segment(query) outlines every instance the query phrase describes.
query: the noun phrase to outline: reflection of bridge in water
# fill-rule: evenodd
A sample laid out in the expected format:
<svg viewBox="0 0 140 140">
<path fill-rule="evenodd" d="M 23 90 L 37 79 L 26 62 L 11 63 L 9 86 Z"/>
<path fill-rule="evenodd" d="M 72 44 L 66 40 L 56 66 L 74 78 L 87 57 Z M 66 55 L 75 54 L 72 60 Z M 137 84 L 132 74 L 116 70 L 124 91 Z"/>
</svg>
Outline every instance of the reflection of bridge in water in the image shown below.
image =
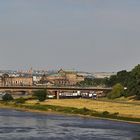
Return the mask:
<svg viewBox="0 0 140 140">
<path fill-rule="evenodd" d="M 50 86 L 52 87 L 48 86 L 2 86 L 4 87 L 0 87 L 0 91 L 3 92 L 9 92 L 14 93 L 18 92 L 27 93 L 31 94 L 33 91 L 42 90 L 46 90 L 51 92 L 52 93 L 56 94 L 57 98 L 59 98 L 59 93 L 61 92 L 68 91 L 73 92 L 77 91 L 86 92 L 94 92 L 92 91 L 96 92 L 100 91 L 104 92 L 108 92 L 112 90 L 112 88 L 96 87 L 62 87 Z"/>
</svg>

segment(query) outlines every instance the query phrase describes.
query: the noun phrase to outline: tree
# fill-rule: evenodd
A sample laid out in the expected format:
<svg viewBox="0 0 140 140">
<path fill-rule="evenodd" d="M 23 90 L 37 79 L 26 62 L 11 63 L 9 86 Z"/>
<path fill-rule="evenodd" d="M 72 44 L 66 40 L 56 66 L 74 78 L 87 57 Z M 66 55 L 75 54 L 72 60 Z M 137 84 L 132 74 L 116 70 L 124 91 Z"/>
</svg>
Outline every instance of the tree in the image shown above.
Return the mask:
<svg viewBox="0 0 140 140">
<path fill-rule="evenodd" d="M 37 90 L 39 91 L 34 91 L 33 97 L 34 96 L 40 101 L 45 101 L 47 97 L 47 91 L 45 90 Z"/>
<path fill-rule="evenodd" d="M 136 66 L 131 72 L 130 76 L 130 80 L 128 82 L 128 95 L 135 95 L 140 98 L 140 64 Z"/>
<path fill-rule="evenodd" d="M 12 95 L 7 93 L 6 94 L 2 96 L 2 100 L 5 101 L 12 101 L 13 99 Z"/>
<path fill-rule="evenodd" d="M 124 92 L 124 87 L 120 84 L 119 83 L 115 85 L 115 87 L 114 85 L 112 91 L 106 96 L 110 99 L 113 99 L 118 98 L 122 96 Z"/>
<path fill-rule="evenodd" d="M 128 72 L 125 70 L 123 70 L 117 73 L 117 82 L 122 84 L 123 86 L 127 86 L 128 82 L 130 78 L 130 73 L 132 72 Z"/>
<path fill-rule="evenodd" d="M 111 77 L 106 79 L 106 83 L 105 84 L 110 87 L 111 87 L 117 83 L 117 76 L 116 75 L 112 75 Z"/>
<path fill-rule="evenodd" d="M 108 87 L 113 86 L 118 83 L 122 84 L 123 86 L 127 86 L 128 82 L 130 78 L 130 72 L 125 71 L 127 70 L 123 70 L 121 71 L 120 71 L 116 74 L 118 75 L 112 75 L 110 78 L 106 79 L 105 85 L 110 86 Z"/>
<path fill-rule="evenodd" d="M 77 82 L 77 86 L 84 86 L 82 87 L 86 86 L 84 87 L 91 86 L 104 86 L 105 84 L 105 80 L 107 79 L 95 78 L 85 78 L 85 80 L 78 83 Z"/>
</svg>

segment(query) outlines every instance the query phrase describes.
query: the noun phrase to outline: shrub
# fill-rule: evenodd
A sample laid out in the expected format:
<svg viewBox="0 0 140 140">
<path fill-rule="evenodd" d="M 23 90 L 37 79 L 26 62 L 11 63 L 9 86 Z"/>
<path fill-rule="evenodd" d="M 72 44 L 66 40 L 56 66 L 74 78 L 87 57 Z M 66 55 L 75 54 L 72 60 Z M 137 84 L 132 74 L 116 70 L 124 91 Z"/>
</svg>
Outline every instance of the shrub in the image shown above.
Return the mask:
<svg viewBox="0 0 140 140">
<path fill-rule="evenodd" d="M 83 109 L 84 112 L 89 112 L 90 110 L 85 107 Z"/>
<path fill-rule="evenodd" d="M 12 95 L 7 93 L 6 94 L 2 96 L 2 100 L 5 101 L 12 101 L 13 99 Z"/>
<path fill-rule="evenodd" d="M 108 111 L 104 111 L 103 113 L 102 111 L 102 115 L 106 116 L 110 114 Z"/>
<path fill-rule="evenodd" d="M 25 103 L 25 99 L 22 97 L 21 97 L 17 99 L 16 98 L 15 103 L 25 104 L 23 103 Z"/>
<path fill-rule="evenodd" d="M 45 101 L 47 96 L 47 91 L 45 90 L 37 90 L 39 91 L 35 91 L 33 95 L 34 96 L 40 101 Z"/>
<path fill-rule="evenodd" d="M 121 97 L 124 93 L 124 87 L 120 84 L 116 84 L 115 87 L 114 85 L 112 91 L 106 96 L 110 99 L 113 99 Z"/>
<path fill-rule="evenodd" d="M 119 112 L 116 112 L 112 114 L 115 116 L 118 116 L 119 114 Z"/>
</svg>

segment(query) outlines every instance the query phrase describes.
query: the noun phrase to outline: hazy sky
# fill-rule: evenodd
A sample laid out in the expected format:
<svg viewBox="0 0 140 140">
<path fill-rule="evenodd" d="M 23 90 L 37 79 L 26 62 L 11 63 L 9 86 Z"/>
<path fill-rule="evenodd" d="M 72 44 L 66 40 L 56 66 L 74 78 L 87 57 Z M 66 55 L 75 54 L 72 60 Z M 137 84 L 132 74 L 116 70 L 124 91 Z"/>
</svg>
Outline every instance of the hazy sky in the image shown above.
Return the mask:
<svg viewBox="0 0 140 140">
<path fill-rule="evenodd" d="M 94 72 L 97 71 L 116 71 L 124 69 L 131 69 L 140 62 L 140 0 L 0 0 L 0 69 L 27 69 L 31 67 L 35 69 L 60 69 L 58 68 L 81 70 Z"/>
</svg>

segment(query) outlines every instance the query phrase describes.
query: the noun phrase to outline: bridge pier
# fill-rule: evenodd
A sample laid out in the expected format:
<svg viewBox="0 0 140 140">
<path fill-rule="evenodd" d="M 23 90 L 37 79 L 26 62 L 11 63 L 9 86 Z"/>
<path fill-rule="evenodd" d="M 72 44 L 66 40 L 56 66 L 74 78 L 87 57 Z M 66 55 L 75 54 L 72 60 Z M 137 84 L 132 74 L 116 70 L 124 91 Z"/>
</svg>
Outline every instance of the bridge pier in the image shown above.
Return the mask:
<svg viewBox="0 0 140 140">
<path fill-rule="evenodd" d="M 55 91 L 56 99 L 59 99 L 59 91 Z"/>
</svg>

